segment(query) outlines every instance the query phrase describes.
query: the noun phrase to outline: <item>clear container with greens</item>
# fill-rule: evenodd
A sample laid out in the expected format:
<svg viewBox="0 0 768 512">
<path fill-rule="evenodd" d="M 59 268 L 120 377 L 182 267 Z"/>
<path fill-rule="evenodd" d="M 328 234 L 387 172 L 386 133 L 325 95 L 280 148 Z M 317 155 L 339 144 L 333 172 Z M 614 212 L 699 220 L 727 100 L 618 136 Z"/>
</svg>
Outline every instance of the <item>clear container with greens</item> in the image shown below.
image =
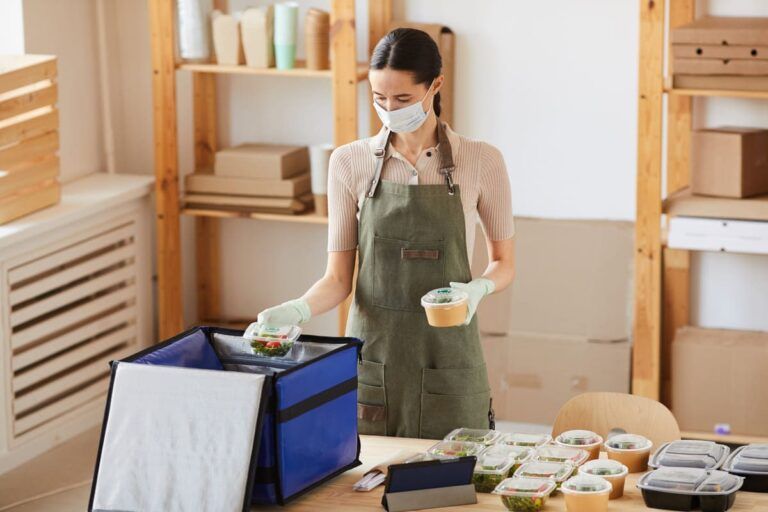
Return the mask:
<svg viewBox="0 0 768 512">
<path fill-rule="evenodd" d="M 478 456 L 473 476 L 473 482 L 477 492 L 489 493 L 505 479 L 513 475 L 514 471 L 524 462 L 531 458 L 532 453 L 532 449 L 525 447 L 521 447 L 506 445 L 492 445 L 483 450 Z"/>
<path fill-rule="evenodd" d="M 536 460 L 550 462 L 566 462 L 578 467 L 588 459 L 589 455 L 587 451 L 577 448 L 571 448 L 553 445 L 546 445 L 537 448 L 533 458 Z"/>
<path fill-rule="evenodd" d="M 434 459 L 445 459 L 462 457 L 467 456 L 477 456 L 484 448 L 482 444 L 460 441 L 440 441 L 428 449 L 427 454 Z"/>
<path fill-rule="evenodd" d="M 457 441 L 472 442 L 487 445 L 493 444 L 499 437 L 500 433 L 494 430 L 486 429 L 459 428 L 454 430 L 445 436 L 444 440 L 449 441 Z"/>
<path fill-rule="evenodd" d="M 548 434 L 539 434 L 517 433 L 509 433 L 502 435 L 498 442 L 501 444 L 529 447 L 537 447 L 545 445 L 551 442 L 553 438 Z"/>
<path fill-rule="evenodd" d="M 271 357 L 283 357 L 289 352 L 294 343 L 299 337 L 302 331 L 300 327 L 296 326 L 270 327 L 252 324 L 242 337 L 249 340 L 254 354 Z"/>
<path fill-rule="evenodd" d="M 572 464 L 556 462 L 534 461 L 530 461 L 523 464 L 515 471 L 514 476 L 518 477 L 533 478 L 542 478 L 554 480 L 558 489 L 562 483 L 573 474 L 575 468 Z"/>
<path fill-rule="evenodd" d="M 535 478 L 513 477 L 503 481 L 494 489 L 493 494 L 499 495 L 502 502 L 509 511 L 516 512 L 539 512 L 544 506 L 551 493 L 555 491 L 556 485 L 554 481 L 547 479 Z"/>
</svg>

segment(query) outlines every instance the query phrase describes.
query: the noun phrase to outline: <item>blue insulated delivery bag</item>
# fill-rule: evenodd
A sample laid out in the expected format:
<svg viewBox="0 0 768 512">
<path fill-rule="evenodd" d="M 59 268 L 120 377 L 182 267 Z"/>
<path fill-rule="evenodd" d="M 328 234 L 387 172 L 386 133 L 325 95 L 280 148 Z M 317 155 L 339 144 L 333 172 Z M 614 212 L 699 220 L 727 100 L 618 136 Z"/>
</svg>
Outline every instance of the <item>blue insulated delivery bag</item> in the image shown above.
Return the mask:
<svg viewBox="0 0 768 512">
<path fill-rule="evenodd" d="M 198 479 L 219 487 L 237 485 L 239 503 L 230 508 L 248 510 L 250 504 L 282 504 L 359 464 L 360 445 L 357 428 L 357 368 L 362 342 L 356 339 L 302 335 L 284 357 L 267 357 L 254 354 L 242 331 L 200 326 L 113 364 L 111 381 L 91 495 L 90 510 L 108 510 L 123 503 L 136 504 L 137 495 L 157 493 L 142 504 L 165 502 L 172 510 L 174 501 L 183 501 L 186 488 L 168 489 Z M 158 468 L 157 460 L 177 459 L 167 451 L 189 450 L 188 461 L 163 473 L 165 481 L 158 487 L 152 481 L 146 488 L 142 479 L 147 467 Z M 172 425 L 177 430 L 174 437 L 140 434 L 153 439 L 132 439 L 133 433 L 162 431 Z M 167 395 L 176 395 L 163 401 L 164 382 L 184 380 L 179 392 L 170 384 Z M 201 494 L 200 500 L 216 496 L 233 501 L 230 488 L 219 494 Z M 199 510 L 225 510 L 229 505 L 200 503 Z M 211 482 L 228 471 L 243 478 Z M 156 393 L 149 393 L 148 382 L 155 382 Z M 156 460 L 144 452 L 167 455 Z M 131 497 L 128 501 L 119 501 L 120 494 Z"/>
</svg>

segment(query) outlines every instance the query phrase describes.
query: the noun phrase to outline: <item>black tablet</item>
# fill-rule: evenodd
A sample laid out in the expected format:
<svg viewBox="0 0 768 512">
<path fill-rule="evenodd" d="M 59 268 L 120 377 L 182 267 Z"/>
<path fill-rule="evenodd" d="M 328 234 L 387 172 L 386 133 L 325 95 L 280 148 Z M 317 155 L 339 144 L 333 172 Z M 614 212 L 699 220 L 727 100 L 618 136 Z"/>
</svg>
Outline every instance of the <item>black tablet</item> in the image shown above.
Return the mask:
<svg viewBox="0 0 768 512">
<path fill-rule="evenodd" d="M 389 465 L 382 504 L 387 509 L 386 494 L 419 490 L 467 485 L 472 483 L 472 478 L 476 462 L 476 456 L 467 456 L 452 459 L 423 461 L 404 464 Z"/>
</svg>

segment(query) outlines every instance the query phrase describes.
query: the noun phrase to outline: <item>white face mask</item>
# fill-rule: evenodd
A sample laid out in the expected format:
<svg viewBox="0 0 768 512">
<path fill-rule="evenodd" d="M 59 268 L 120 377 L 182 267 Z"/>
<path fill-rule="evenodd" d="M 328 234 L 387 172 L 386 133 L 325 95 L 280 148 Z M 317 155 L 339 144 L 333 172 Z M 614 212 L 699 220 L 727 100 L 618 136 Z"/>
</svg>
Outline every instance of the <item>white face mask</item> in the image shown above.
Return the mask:
<svg viewBox="0 0 768 512">
<path fill-rule="evenodd" d="M 406 133 L 415 131 L 425 122 L 431 109 L 431 104 L 429 110 L 425 112 L 422 107 L 422 103 L 431 90 L 432 86 L 430 87 L 425 95 L 421 100 L 402 108 L 388 112 L 375 101 L 373 103 L 375 109 L 382 123 L 393 132 L 398 133 Z"/>
</svg>

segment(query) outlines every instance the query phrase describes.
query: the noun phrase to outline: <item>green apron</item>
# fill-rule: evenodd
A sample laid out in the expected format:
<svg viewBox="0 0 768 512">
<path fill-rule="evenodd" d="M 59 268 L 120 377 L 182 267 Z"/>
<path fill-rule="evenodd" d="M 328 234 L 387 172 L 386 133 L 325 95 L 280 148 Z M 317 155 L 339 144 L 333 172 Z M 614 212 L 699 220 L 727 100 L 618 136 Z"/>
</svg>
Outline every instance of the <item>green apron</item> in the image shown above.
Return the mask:
<svg viewBox="0 0 768 512">
<path fill-rule="evenodd" d="M 446 178 L 445 185 L 411 185 L 379 181 L 390 134 L 386 129 L 376 140 L 374 175 L 361 207 L 358 239 L 359 251 L 357 284 L 346 333 L 364 340 L 358 382 L 358 421 L 360 434 L 366 434 L 439 439 L 457 427 L 493 428 L 493 417 L 487 374 L 480 344 L 476 316 L 468 326 L 435 328 L 429 326 L 419 299 L 431 289 L 447 286 L 450 281 L 468 282 L 471 278 L 466 246 L 465 224 L 459 189 L 452 181 L 453 163 L 451 148 L 442 123 L 438 122 L 438 148 L 440 155 L 440 171 Z"/>
</svg>

